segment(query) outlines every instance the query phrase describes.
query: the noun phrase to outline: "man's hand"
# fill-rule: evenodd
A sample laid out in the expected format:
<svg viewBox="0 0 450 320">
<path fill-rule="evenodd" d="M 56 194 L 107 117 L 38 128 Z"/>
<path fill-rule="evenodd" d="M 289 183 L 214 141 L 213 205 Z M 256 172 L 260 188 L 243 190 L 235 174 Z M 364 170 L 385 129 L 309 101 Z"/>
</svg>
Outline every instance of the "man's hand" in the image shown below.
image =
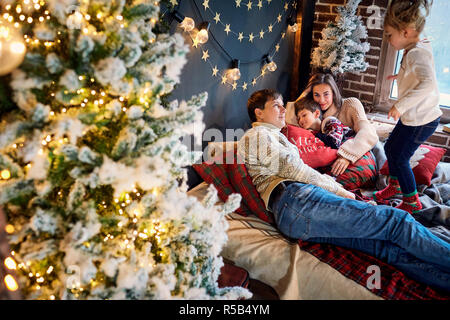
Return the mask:
<svg viewBox="0 0 450 320">
<path fill-rule="evenodd" d="M 331 169 L 331 173 L 335 176 L 339 176 L 341 174 L 345 172 L 350 163 L 350 161 L 342 157 L 339 157 L 333 164 Z"/>
<path fill-rule="evenodd" d="M 391 116 L 396 122 L 400 117 L 401 115 L 400 113 L 395 106 L 392 106 L 392 107 L 389 112 L 388 115 L 388 120 Z"/>
</svg>

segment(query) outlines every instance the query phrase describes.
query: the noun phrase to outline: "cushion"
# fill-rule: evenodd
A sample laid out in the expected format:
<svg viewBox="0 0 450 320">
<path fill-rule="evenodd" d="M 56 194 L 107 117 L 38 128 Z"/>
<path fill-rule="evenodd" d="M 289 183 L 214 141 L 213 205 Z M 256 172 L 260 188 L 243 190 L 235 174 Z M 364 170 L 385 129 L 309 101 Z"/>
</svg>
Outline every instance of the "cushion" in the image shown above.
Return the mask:
<svg viewBox="0 0 450 320">
<path fill-rule="evenodd" d="M 374 155 L 369 151 L 354 163 L 348 166 L 344 173 L 336 177 L 336 181 L 342 185 L 347 190 L 354 190 L 360 188 L 369 187 L 373 187 L 377 177 L 376 164 Z M 330 174 L 331 166 L 329 166 L 318 170 L 324 173 Z"/>
<path fill-rule="evenodd" d="M 324 167 L 332 164 L 337 158 L 337 150 L 327 146 L 320 139 L 315 137 L 313 133 L 308 130 L 289 124 L 283 128 L 281 132 L 285 135 L 290 142 L 297 146 L 300 156 L 304 163 L 313 168 Z"/>
<path fill-rule="evenodd" d="M 410 163 L 415 179 L 417 185 L 424 185 L 431 186 L 431 179 L 436 168 L 439 162 L 445 153 L 447 149 L 426 145 L 421 145 L 416 151 L 410 159 Z M 389 175 L 389 170 L 387 161 L 386 161 L 380 171 L 381 174 L 385 175 Z"/>
<path fill-rule="evenodd" d="M 233 261 L 235 265 L 243 268 L 248 271 L 252 279 L 256 279 L 274 288 L 281 300 L 339 300 L 344 299 L 361 300 L 372 299 L 411 300 L 448 300 L 450 296 L 412 279 L 393 267 L 373 257 L 358 251 L 327 244 L 290 240 L 285 237 L 272 225 L 268 224 L 253 216 L 244 217 L 238 214 L 232 213 L 225 216 L 230 226 L 227 230 L 228 240 L 222 249 L 221 255 L 226 259 Z M 373 270 L 368 268 L 375 265 L 380 268 L 380 289 L 367 289 L 367 282 L 373 283 Z M 188 193 L 200 200 L 207 194 L 208 184 L 204 182 Z"/>
<path fill-rule="evenodd" d="M 235 193 L 240 193 L 242 197 L 241 204 L 236 212 L 247 217 L 250 214 L 254 214 L 264 221 L 270 223 L 274 223 L 273 214 L 266 210 L 265 205 L 251 179 L 244 164 L 238 157 L 236 147 L 231 150 L 222 152 L 207 161 L 200 164 L 194 164 L 193 167 L 206 183 L 214 185 L 218 192 L 218 195 L 221 201 L 226 202 L 230 194 Z"/>
</svg>

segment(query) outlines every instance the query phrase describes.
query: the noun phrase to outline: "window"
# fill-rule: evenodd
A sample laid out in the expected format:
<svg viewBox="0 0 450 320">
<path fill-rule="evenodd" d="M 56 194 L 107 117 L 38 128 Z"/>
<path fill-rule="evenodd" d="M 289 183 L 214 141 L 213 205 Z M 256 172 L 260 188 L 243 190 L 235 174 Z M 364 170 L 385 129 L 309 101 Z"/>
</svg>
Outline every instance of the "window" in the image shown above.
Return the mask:
<svg viewBox="0 0 450 320">
<path fill-rule="evenodd" d="M 431 40 L 433 48 L 433 54 L 435 61 L 435 66 L 438 83 L 440 94 L 440 105 L 449 108 L 450 106 L 450 61 L 449 57 L 450 53 L 450 37 L 448 33 L 449 24 L 446 16 L 450 9 L 450 2 L 445 0 L 435 0 L 434 2 L 424 30 L 423 35 L 430 40 Z M 397 73 L 400 67 L 400 63 L 403 55 L 403 51 L 399 51 L 397 54 L 395 69 L 395 74 Z M 395 80 L 391 88 L 390 97 L 394 99 L 398 97 L 397 92 L 397 85 Z"/>
<path fill-rule="evenodd" d="M 450 2 L 447 0 L 434 0 L 430 14 L 427 19 L 427 22 L 422 36 L 432 41 L 433 54 L 435 62 L 435 68 L 440 94 L 440 102 L 441 108 L 444 114 L 441 118 L 441 122 L 450 122 L 450 116 L 450 39 L 448 13 L 450 10 Z M 401 60 L 403 55 L 403 50 L 396 52 L 389 44 L 387 38 L 383 38 L 382 57 L 379 67 L 377 92 L 375 104 L 379 110 L 387 111 L 394 104 L 398 96 L 396 81 L 389 83 L 385 80 L 388 75 L 397 74 L 400 67 Z"/>
</svg>

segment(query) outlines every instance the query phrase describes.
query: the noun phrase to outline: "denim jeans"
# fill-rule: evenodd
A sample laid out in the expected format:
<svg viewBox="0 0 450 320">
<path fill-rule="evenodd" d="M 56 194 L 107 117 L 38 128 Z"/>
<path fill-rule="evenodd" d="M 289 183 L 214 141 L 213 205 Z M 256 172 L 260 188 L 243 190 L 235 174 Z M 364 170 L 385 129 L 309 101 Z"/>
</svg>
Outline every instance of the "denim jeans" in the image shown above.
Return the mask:
<svg viewBox="0 0 450 320">
<path fill-rule="evenodd" d="M 363 202 L 340 197 L 314 185 L 299 183 L 294 183 L 289 185 L 278 200 L 273 203 L 273 211 L 278 228 L 285 235 L 291 238 L 300 239 L 315 242 L 324 242 L 362 251 L 387 262 L 415 279 L 428 284 L 450 291 L 450 244 L 437 237 L 405 211 L 388 206 L 376 206 Z"/>
<path fill-rule="evenodd" d="M 399 120 L 390 135 L 384 147 L 388 163 L 389 171 L 390 175 L 397 177 L 403 194 L 410 194 L 416 191 L 416 184 L 413 172 L 410 166 L 409 161 L 412 156 L 422 143 L 426 141 L 434 132 L 439 124 L 440 118 L 439 118 L 429 123 L 422 126 L 406 126 Z"/>
</svg>

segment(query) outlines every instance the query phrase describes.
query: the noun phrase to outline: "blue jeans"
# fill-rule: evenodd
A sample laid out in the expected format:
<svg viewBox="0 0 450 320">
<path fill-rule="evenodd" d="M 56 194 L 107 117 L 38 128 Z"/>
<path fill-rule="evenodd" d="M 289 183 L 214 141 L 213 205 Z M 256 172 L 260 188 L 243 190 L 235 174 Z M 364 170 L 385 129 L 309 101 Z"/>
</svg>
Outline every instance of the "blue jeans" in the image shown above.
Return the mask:
<svg viewBox="0 0 450 320">
<path fill-rule="evenodd" d="M 364 202 L 343 198 L 316 186 L 302 183 L 293 183 L 288 186 L 279 199 L 273 202 L 273 211 L 278 228 L 285 235 L 291 238 L 300 239 L 315 242 L 324 242 L 362 251 L 387 262 L 418 281 L 450 291 L 450 244 L 437 237 L 405 211 L 388 206 L 374 206 Z"/>
<path fill-rule="evenodd" d="M 416 184 L 413 172 L 410 166 L 409 161 L 412 156 L 422 143 L 426 141 L 434 132 L 439 124 L 440 117 L 435 120 L 423 126 L 405 126 L 400 119 L 391 133 L 386 143 L 384 148 L 388 162 L 389 172 L 390 175 L 398 178 L 401 189 L 403 194 L 410 194 L 416 191 Z"/>
</svg>

